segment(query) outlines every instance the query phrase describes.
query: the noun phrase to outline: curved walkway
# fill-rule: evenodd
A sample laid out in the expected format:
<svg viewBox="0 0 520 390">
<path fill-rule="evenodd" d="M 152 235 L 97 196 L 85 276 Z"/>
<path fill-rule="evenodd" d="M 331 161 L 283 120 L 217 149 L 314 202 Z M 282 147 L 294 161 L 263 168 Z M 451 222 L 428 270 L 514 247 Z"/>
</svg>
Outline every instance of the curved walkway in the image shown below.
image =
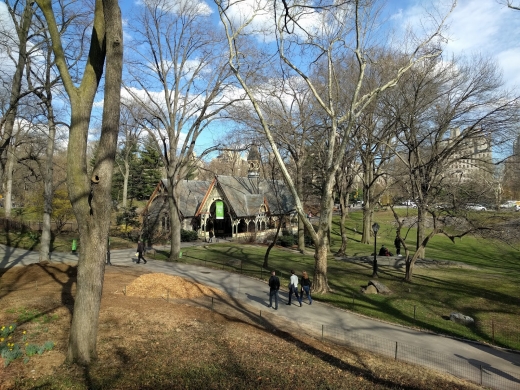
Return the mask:
<svg viewBox="0 0 520 390">
<path fill-rule="evenodd" d="M 234 298 L 259 311 L 280 317 L 296 323 L 304 323 L 314 328 L 315 333 L 327 332 L 333 340 L 349 342 L 374 351 L 386 353 L 383 349 L 395 350 L 396 357 L 398 352 L 404 356 L 403 360 L 428 366 L 496 389 L 520 389 L 520 354 L 510 352 L 477 343 L 467 342 L 390 324 L 365 317 L 315 301 L 311 307 L 304 298 L 303 308 L 296 304 L 287 306 L 287 292 L 280 292 L 281 301 L 277 311 L 267 308 L 268 300 L 268 288 L 265 282 L 238 274 L 181 263 L 170 263 L 152 259 L 147 255 L 148 264 L 135 264 L 134 249 L 111 250 L 111 261 L 114 266 L 144 267 L 150 271 L 181 276 L 196 282 L 221 289 Z M 15 266 L 22 266 L 38 262 L 38 252 L 12 248 L 0 245 L 0 268 L 9 268 Z M 77 255 L 63 253 L 52 253 L 51 262 L 73 264 L 77 262 Z M 193 246 L 188 243 L 183 243 L 182 247 Z"/>
</svg>

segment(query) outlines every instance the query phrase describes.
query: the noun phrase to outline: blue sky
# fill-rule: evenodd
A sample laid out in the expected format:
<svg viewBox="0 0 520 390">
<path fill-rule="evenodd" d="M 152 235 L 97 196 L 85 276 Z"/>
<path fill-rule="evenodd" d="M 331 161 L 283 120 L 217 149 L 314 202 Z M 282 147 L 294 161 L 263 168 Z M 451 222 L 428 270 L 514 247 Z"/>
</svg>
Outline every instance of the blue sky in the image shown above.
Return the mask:
<svg viewBox="0 0 520 390">
<path fill-rule="evenodd" d="M 453 55 L 458 56 L 479 54 L 493 58 L 502 70 L 507 88 L 520 91 L 520 73 L 517 69 L 520 65 L 520 12 L 509 9 L 498 0 L 458 0 L 457 5 L 447 20 L 447 29 L 443 35 L 447 38 L 444 55 L 447 60 Z M 387 0 L 384 10 L 384 14 L 397 34 L 410 25 L 419 28 L 424 21 L 425 12 L 435 14 L 435 10 L 445 10 L 452 2 L 448 0 Z M 128 19 L 139 12 L 141 0 L 121 1 L 123 19 Z M 206 0 L 205 4 L 211 9 L 216 9 L 212 0 Z M 241 4 L 246 4 L 255 0 L 243 0 Z M 216 20 L 218 16 L 215 10 L 212 16 Z M 198 0 L 175 0 L 179 1 L 204 1 Z M 127 40 L 132 38 L 128 35 Z"/>
<path fill-rule="evenodd" d="M 445 50 L 446 55 L 469 55 L 477 53 L 493 58 L 502 70 L 507 87 L 516 91 L 520 91 L 520 73 L 518 69 L 520 65 L 520 11 L 510 10 L 498 0 L 458 0 L 456 8 L 448 19 L 448 29 L 446 33 L 448 40 Z M 387 0 L 385 13 L 396 31 L 403 30 L 408 25 L 419 26 L 421 22 L 419 15 L 424 15 L 424 11 L 446 6 L 450 0 L 430 0 L 426 1 L 410 0 Z M 126 20 L 140 13 L 140 0 L 125 0 L 120 2 L 124 19 Z M 214 9 L 213 1 L 206 0 L 207 6 Z M 5 10 L 2 3 L 0 3 L 0 17 Z M 125 36 L 126 44 L 131 40 L 131 36 Z M 198 1 L 196 0 L 175 0 L 179 1 Z M 216 11 L 212 17 L 217 18 Z M 254 0 L 244 0 L 245 3 Z"/>
<path fill-rule="evenodd" d="M 447 31 L 448 43 L 446 47 L 446 54 L 469 55 L 477 53 L 494 58 L 501 68 L 508 86 L 520 86 L 520 73 L 517 69 L 520 65 L 520 11 L 514 11 L 509 9 L 498 0 L 458 0 L 455 9 L 448 20 L 449 31 Z M 396 30 L 408 24 L 415 25 L 420 24 L 419 16 L 426 10 L 446 7 L 450 0 L 387 0 L 385 10 L 395 25 Z M 139 0 L 121 1 L 123 18 L 129 18 L 139 10 Z M 214 8 L 213 2 L 209 0 L 205 2 L 209 7 Z"/>
</svg>

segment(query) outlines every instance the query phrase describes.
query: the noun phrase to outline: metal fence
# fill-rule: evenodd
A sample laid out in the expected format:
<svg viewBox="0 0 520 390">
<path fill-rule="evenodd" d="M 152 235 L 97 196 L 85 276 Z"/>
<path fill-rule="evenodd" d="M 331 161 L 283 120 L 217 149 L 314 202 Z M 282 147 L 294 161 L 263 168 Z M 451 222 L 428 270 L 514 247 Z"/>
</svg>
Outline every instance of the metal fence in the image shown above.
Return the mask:
<svg viewBox="0 0 520 390">
<path fill-rule="evenodd" d="M 24 230 L 41 231 L 43 226 L 43 221 L 28 221 L 2 217 L 0 220 L 0 226 L 5 230 L 9 230 L 20 231 Z M 59 226 L 55 222 L 51 222 L 51 231 L 57 231 L 60 226 L 62 232 L 78 232 L 78 225 L 75 221 L 73 222 L 65 222 Z"/>
<path fill-rule="evenodd" d="M 495 346 L 513 349 L 520 350 L 520 327 L 512 327 L 504 324 L 497 320 L 491 320 L 487 321 L 476 321 L 473 327 L 473 341 L 488 343 Z M 225 259 L 220 260 L 214 258 L 205 260 L 189 257 L 189 249 L 183 249 L 183 256 L 178 260 L 184 263 L 198 265 L 240 274 L 267 281 L 271 271 L 260 267 L 254 267 L 250 265 L 244 265 L 242 261 L 238 259 Z M 415 305 L 409 307 L 409 313 L 416 323 L 428 324 L 428 318 L 420 313 L 427 312 L 423 307 Z M 356 306 L 362 298 L 362 293 L 353 292 L 347 303 L 347 309 L 354 310 Z M 289 272 L 276 270 L 277 275 L 280 279 L 281 286 L 287 286 L 291 275 Z M 440 332 L 437 328 L 434 332 Z"/>
<path fill-rule="evenodd" d="M 399 361 L 422 366 L 463 379 L 467 380 L 487 388 L 502 390 L 520 390 L 520 372 L 513 373 L 497 369 L 486 362 L 449 355 L 427 350 L 423 348 L 375 336 L 373 333 L 367 334 L 360 331 L 348 330 L 338 326 L 309 321 L 298 325 L 315 338 L 340 345 L 362 349 Z M 168 291 L 164 291 L 164 299 L 169 303 L 186 303 L 207 308 L 232 318 L 270 330 L 274 327 L 278 330 L 290 333 L 295 331 L 295 324 L 269 311 L 252 309 L 231 298 L 227 300 L 220 298 L 206 298 L 191 300 L 170 299 Z M 41 286 L 37 284 L 27 285 L 22 288 L 9 289 L 5 287 L 0 288 L 0 294 L 23 289 L 34 289 L 41 292 L 52 292 L 56 294 L 45 298 L 56 300 L 57 303 L 61 301 L 61 293 L 56 291 L 55 287 Z M 18 299 L 3 296 L 12 305 L 17 303 Z M 22 306 L 27 302 L 21 299 L 18 304 Z"/>
<path fill-rule="evenodd" d="M 350 331 L 337 326 L 327 325 L 308 321 L 302 326 L 313 336 L 322 340 L 340 345 L 363 349 L 399 361 L 422 366 L 466 380 L 487 388 L 506 390 L 520 390 L 520 372 L 514 373 L 499 370 L 484 362 L 431 351 L 415 346 L 382 338 L 359 331 Z M 217 298 L 210 298 L 200 303 L 204 306 L 227 316 L 232 316 L 245 322 L 251 322 L 266 329 L 272 328 L 275 323 L 277 329 L 289 333 L 295 329 L 294 323 L 285 322 L 277 320 L 277 316 L 269 311 L 252 311 L 243 306 L 233 308 L 228 301 Z"/>
</svg>

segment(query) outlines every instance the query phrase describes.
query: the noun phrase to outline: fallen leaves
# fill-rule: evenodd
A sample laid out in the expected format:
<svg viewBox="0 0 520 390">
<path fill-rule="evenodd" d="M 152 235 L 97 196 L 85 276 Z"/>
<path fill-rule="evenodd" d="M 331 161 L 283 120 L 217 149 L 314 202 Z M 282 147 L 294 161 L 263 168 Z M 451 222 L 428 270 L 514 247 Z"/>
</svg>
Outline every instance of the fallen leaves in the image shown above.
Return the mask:
<svg viewBox="0 0 520 390">
<path fill-rule="evenodd" d="M 219 290 L 212 288 L 190 281 L 178 276 L 168 275 L 161 273 L 152 273 L 142 275 L 135 279 L 131 284 L 126 287 L 126 296 L 136 296 L 145 298 L 182 299 L 194 299 L 206 296 L 218 296 L 222 294 Z"/>
</svg>

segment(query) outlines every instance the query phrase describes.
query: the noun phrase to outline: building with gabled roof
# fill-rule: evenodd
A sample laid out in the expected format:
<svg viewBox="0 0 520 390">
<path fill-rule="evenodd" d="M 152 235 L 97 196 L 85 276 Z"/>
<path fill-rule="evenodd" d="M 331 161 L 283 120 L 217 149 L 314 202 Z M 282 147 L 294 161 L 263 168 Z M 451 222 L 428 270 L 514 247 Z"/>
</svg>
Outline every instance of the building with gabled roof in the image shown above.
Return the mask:
<svg viewBox="0 0 520 390">
<path fill-rule="evenodd" d="M 181 214 L 182 226 L 183 230 L 196 230 L 200 238 L 206 238 L 210 230 L 214 231 L 216 237 L 225 237 L 238 238 L 253 235 L 261 235 L 276 227 L 279 222 L 282 226 L 291 231 L 296 226 L 295 213 L 295 201 L 287 186 L 282 181 L 259 179 L 258 150 L 254 146 L 250 152 L 248 160 L 248 177 L 240 177 L 216 175 L 212 181 L 181 180 L 177 184 L 179 192 L 178 206 Z M 169 231 L 170 225 L 168 207 L 168 185 L 167 180 L 163 179 L 158 184 L 145 209 L 144 216 L 145 230 L 149 232 L 158 229 L 164 231 Z"/>
</svg>

